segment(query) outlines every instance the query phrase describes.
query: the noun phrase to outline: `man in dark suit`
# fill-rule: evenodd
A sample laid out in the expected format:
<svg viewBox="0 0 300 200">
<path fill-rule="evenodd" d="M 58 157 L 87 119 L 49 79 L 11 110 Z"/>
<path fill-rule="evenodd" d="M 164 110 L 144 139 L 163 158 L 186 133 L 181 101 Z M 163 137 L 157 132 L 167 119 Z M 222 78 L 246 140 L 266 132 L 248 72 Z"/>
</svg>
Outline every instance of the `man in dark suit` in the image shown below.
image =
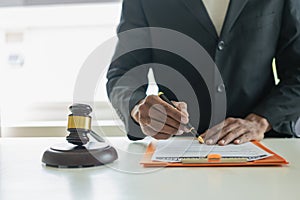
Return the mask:
<svg viewBox="0 0 300 200">
<path fill-rule="evenodd" d="M 240 144 L 252 140 L 260 140 L 269 135 L 289 137 L 297 136 L 296 123 L 300 115 L 300 0 L 232 0 L 227 4 L 223 2 L 224 9 L 210 5 L 204 0 L 124 0 L 121 21 L 118 29 L 118 33 L 137 28 L 148 27 L 162 27 L 183 33 L 199 43 L 208 53 L 217 66 L 225 84 L 216 86 L 216 93 L 221 92 L 226 88 L 227 104 L 226 120 L 222 123 L 209 127 L 212 112 L 210 108 L 211 104 L 207 90 L 202 78 L 198 76 L 184 59 L 175 56 L 169 52 L 155 49 L 147 49 L 132 51 L 112 62 L 107 74 L 107 89 L 109 97 L 120 118 L 124 121 L 128 137 L 133 140 L 143 139 L 147 134 L 157 139 L 166 139 L 174 135 L 187 131 L 182 125 L 190 121 L 203 135 L 207 144 L 216 144 L 225 145 L 231 143 Z M 159 87 L 176 105 L 179 109 L 174 109 L 169 105 L 156 96 L 146 96 L 147 84 L 142 85 L 147 78 L 147 67 L 140 71 L 138 76 L 128 77 L 133 81 L 123 81 L 121 85 L 117 82 L 128 72 L 136 67 L 148 63 L 161 63 L 170 67 L 183 74 L 189 80 L 196 95 L 198 105 L 193 104 L 194 101 L 188 98 L 188 94 L 181 95 L 170 90 L 171 83 L 165 82 L 167 75 L 159 72 L 161 66 L 153 67 L 156 80 Z M 120 38 L 116 51 L 120 51 L 125 44 L 141 39 L 151 41 L 151 34 L 146 35 L 131 37 L 127 40 Z M 280 83 L 275 85 L 272 69 L 272 62 L 275 58 Z M 197 105 L 201 113 L 201 120 L 195 121 L 197 113 Z M 143 86 L 133 90 L 132 84 L 138 82 Z M 214 11 L 227 13 L 226 17 L 218 16 Z M 154 107 L 159 104 L 163 107 Z"/>
</svg>

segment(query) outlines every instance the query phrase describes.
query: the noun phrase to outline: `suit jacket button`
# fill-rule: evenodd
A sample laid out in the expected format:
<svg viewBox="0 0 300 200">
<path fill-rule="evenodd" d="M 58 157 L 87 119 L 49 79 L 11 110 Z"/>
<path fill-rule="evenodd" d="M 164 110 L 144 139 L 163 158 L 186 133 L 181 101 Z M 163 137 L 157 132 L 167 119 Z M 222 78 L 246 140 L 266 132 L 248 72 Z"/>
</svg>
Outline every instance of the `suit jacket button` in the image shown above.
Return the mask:
<svg viewBox="0 0 300 200">
<path fill-rule="evenodd" d="M 225 42 L 224 41 L 220 41 L 218 44 L 218 50 L 222 51 L 223 50 L 225 46 Z"/>
<path fill-rule="evenodd" d="M 225 85 L 224 84 L 220 84 L 219 86 L 218 84 L 217 91 L 217 92 L 221 93 L 225 91 Z"/>
</svg>

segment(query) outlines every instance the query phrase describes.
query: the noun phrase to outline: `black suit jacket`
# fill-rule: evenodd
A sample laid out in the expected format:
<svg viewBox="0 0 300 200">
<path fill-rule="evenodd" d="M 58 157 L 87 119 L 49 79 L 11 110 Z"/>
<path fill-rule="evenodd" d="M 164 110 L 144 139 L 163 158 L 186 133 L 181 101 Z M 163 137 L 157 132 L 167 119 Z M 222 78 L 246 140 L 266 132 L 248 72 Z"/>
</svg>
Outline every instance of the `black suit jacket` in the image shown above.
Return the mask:
<svg viewBox="0 0 300 200">
<path fill-rule="evenodd" d="M 220 37 L 218 35 L 201 0 L 124 0 L 121 20 L 118 29 L 118 33 L 135 28 L 148 27 L 160 27 L 175 30 L 185 34 L 201 44 L 215 62 L 221 74 L 226 88 L 227 102 L 227 117 L 244 117 L 251 113 L 257 114 L 266 118 L 271 124 L 274 131 L 292 136 L 295 132 L 295 123 L 300 115 L 300 0 L 231 0 Z M 148 67 L 144 67 L 137 76 L 126 75 L 127 72 L 142 64 L 153 63 L 160 63 L 171 67 L 177 70 L 189 79 L 198 100 L 198 105 L 193 104 L 193 99 L 189 99 L 187 94 L 181 95 L 170 90 L 168 80 L 172 80 L 168 75 L 160 73 L 161 66 L 153 66 L 156 80 L 161 89 L 172 99 L 187 102 L 191 120 L 193 125 L 198 127 L 198 131 L 202 132 L 209 127 L 209 120 L 212 113 L 210 107 L 211 103 L 206 86 L 200 76 L 194 73 L 193 69 L 187 61 L 169 52 L 155 49 L 146 49 L 133 51 L 122 56 L 112 62 L 107 74 L 107 89 L 109 97 L 120 118 L 124 121 L 129 139 L 141 139 L 145 137 L 138 126 L 130 116 L 130 112 L 134 105 L 146 96 Z M 151 34 L 135 35 L 129 38 L 119 38 L 116 54 L 126 43 L 138 40 L 151 42 Z M 272 61 L 275 57 L 280 83 L 275 85 L 272 69 Z M 129 76 L 130 81 L 117 82 L 124 76 Z M 137 89 L 133 89 L 133 84 L 144 85 Z M 195 117 L 200 110 L 201 120 Z"/>
</svg>

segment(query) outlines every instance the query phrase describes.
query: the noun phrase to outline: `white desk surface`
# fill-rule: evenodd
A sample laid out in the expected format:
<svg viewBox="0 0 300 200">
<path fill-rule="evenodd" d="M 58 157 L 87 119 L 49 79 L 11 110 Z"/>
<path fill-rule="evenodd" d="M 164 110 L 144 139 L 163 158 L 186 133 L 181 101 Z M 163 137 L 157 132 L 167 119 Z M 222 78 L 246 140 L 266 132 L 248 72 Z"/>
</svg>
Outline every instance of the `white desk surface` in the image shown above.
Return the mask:
<svg viewBox="0 0 300 200">
<path fill-rule="evenodd" d="M 264 144 L 287 159 L 291 164 L 286 167 L 262 167 L 190 168 L 144 168 L 139 165 L 139 160 L 149 141 L 137 142 L 132 142 L 124 137 L 107 138 L 119 152 L 119 160 L 110 165 L 83 169 L 60 169 L 47 167 L 41 164 L 42 152 L 55 143 L 64 142 L 64 138 L 0 138 L 0 200 L 17 200 L 21 199 L 32 200 L 90 200 L 125 199 L 205 199 L 228 199 L 233 200 L 237 199 L 250 200 L 256 199 L 269 200 L 300 200 L 300 140 L 294 139 L 264 139 Z"/>
</svg>

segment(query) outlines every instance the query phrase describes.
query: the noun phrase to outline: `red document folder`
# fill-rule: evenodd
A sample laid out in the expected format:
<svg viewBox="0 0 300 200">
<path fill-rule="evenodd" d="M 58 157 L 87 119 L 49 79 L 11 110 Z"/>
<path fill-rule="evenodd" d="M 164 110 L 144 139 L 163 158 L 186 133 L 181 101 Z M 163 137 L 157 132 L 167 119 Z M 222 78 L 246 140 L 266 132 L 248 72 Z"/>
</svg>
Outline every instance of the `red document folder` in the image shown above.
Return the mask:
<svg viewBox="0 0 300 200">
<path fill-rule="evenodd" d="M 285 159 L 269 149 L 259 142 L 257 141 L 251 142 L 256 145 L 262 149 L 273 155 L 269 157 L 261 160 L 260 160 L 245 162 L 238 162 L 232 163 L 222 162 L 220 159 L 220 162 L 195 163 L 177 163 L 153 161 L 151 159 L 156 147 L 155 143 L 151 142 L 148 146 L 144 155 L 140 163 L 145 167 L 221 167 L 250 166 L 281 166 L 289 164 Z"/>
</svg>

